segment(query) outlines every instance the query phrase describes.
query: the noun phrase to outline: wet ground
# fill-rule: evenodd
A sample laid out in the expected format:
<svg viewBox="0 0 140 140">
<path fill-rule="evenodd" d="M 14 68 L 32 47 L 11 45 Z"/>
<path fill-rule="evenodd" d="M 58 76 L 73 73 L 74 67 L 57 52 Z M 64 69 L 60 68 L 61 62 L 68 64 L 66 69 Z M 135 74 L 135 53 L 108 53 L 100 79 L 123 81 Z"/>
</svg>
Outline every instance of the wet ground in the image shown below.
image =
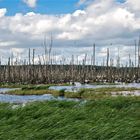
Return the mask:
<svg viewBox="0 0 140 140">
<path fill-rule="evenodd" d="M 76 81 L 75 85 L 67 86 L 52 86 L 48 89 L 59 90 L 74 91 L 78 91 L 80 89 L 87 89 L 91 88 L 95 89 L 98 88 L 113 87 L 119 87 L 122 88 L 120 87 L 131 88 L 140 88 L 140 83 L 130 83 L 128 84 L 120 83 L 113 85 L 108 85 L 110 84 L 104 85 L 97 85 L 85 84 L 81 84 L 77 82 Z"/>
<path fill-rule="evenodd" d="M 0 88 L 0 93 L 4 93 L 2 94 L 0 94 L 0 102 L 4 102 L 17 103 L 23 103 L 35 101 L 53 100 L 69 100 L 67 101 L 71 100 L 78 101 L 78 99 L 73 99 L 62 97 L 54 97 L 53 95 L 49 94 L 45 93 L 47 94 L 41 95 L 25 95 L 21 96 L 20 94 L 20 96 L 16 95 L 11 95 L 5 94 L 5 92 L 10 90 L 14 90 L 15 89 L 4 88 Z M 75 83 L 75 85 L 73 86 L 52 86 L 48 89 L 59 90 L 74 91 L 78 91 L 79 89 L 86 88 L 86 89 L 88 88 L 92 88 L 96 89 L 96 88 L 113 87 L 123 87 L 128 88 L 129 86 L 129 88 L 133 87 L 136 88 L 140 88 L 140 82 L 138 85 L 137 83 L 123 84 L 122 83 L 117 85 L 94 85 L 86 84 L 82 85 L 79 83 Z M 112 92 L 112 95 L 133 95 L 140 96 L 140 91 L 123 91 L 119 92 Z"/>
<path fill-rule="evenodd" d="M 37 101 L 52 100 L 64 100 L 71 101 L 75 100 L 73 101 L 78 101 L 78 99 L 74 99 L 62 97 L 54 97 L 54 96 L 50 94 L 38 95 L 9 95 L 4 93 L 10 90 L 14 90 L 15 89 L 4 88 L 0 88 L 0 93 L 3 93 L 1 94 L 0 95 L 0 102 L 16 103 L 23 103 Z"/>
</svg>

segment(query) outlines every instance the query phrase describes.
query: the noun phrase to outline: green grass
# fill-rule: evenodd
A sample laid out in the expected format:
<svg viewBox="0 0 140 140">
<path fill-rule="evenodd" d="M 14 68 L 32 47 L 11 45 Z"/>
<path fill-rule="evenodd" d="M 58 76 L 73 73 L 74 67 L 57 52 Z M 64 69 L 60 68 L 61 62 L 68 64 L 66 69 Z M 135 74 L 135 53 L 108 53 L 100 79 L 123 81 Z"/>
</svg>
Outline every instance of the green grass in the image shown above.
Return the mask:
<svg viewBox="0 0 140 140">
<path fill-rule="evenodd" d="M 49 94 L 58 95 L 59 93 L 59 91 L 52 90 L 46 89 L 40 89 L 42 90 L 36 89 L 37 90 L 34 89 L 22 90 L 18 89 L 20 90 L 13 90 L 6 92 L 7 94 L 14 95 L 38 95 Z"/>
<path fill-rule="evenodd" d="M 140 137 L 140 122 L 139 117 L 140 119 L 140 97 L 107 97 L 109 98 L 104 98 L 92 100 L 85 103 L 81 102 L 52 101 L 46 102 L 39 102 L 29 103 L 24 107 L 19 107 L 12 109 L 13 104 L 6 104 L 0 103 L 0 140 L 138 140 Z"/>
</svg>

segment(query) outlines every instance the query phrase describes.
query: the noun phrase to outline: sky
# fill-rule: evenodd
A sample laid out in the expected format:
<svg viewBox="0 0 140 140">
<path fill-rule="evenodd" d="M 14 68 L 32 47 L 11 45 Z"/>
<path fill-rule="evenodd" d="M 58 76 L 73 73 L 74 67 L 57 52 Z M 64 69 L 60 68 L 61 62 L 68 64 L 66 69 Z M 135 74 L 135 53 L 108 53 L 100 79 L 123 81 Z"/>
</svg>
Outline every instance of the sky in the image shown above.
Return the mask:
<svg viewBox="0 0 140 140">
<path fill-rule="evenodd" d="M 79 2 L 76 0 L 1 0 L 0 8 L 2 8 L 4 7 L 8 9 L 7 13 L 5 14 L 11 16 L 16 14 L 17 13 L 21 13 L 25 14 L 32 11 L 33 12 L 43 14 L 62 14 L 74 12 L 79 6 L 77 6 L 77 2 Z M 82 8 L 82 6 L 79 7 Z M 15 7 L 17 8 L 14 8 Z"/>
<path fill-rule="evenodd" d="M 68 63 L 71 59 L 73 54 L 81 63 L 87 53 L 87 63 L 90 64 L 90 60 L 92 56 L 92 47 L 95 42 L 96 46 L 96 58 L 97 56 L 96 64 L 98 63 L 100 66 L 106 60 L 107 48 L 109 48 L 110 52 L 110 59 L 114 59 L 114 65 L 117 61 L 116 60 L 119 54 L 122 65 L 128 63 L 129 56 L 134 62 L 134 47 L 135 49 L 134 42 L 136 39 L 138 43 L 140 32 L 140 0 L 0 0 L 0 57 L 2 62 L 6 62 L 11 55 L 16 59 L 20 60 L 27 59 L 28 55 L 28 48 L 35 49 L 36 62 L 38 62 L 38 55 L 44 57 L 44 47 L 43 43 L 45 37 L 47 46 L 49 47 L 51 35 L 53 40 L 52 54 L 58 62 L 59 62 L 65 58 Z"/>
</svg>

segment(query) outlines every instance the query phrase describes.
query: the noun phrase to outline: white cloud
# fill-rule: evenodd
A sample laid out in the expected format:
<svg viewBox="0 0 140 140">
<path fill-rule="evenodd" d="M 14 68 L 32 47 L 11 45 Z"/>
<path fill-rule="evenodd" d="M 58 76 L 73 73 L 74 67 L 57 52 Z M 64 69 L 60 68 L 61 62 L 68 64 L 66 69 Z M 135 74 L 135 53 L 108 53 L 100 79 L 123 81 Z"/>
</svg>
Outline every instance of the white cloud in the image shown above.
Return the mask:
<svg viewBox="0 0 140 140">
<path fill-rule="evenodd" d="M 0 42 L 0 47 L 6 47 L 13 46 L 18 44 L 18 42 L 14 41 L 3 41 L 5 42 L 1 41 Z"/>
<path fill-rule="evenodd" d="M 125 3 L 127 7 L 131 9 L 136 11 L 140 11 L 140 0 L 126 0 L 126 2 Z"/>
<path fill-rule="evenodd" d="M 83 57 L 86 52 L 91 56 L 92 49 L 89 49 L 95 41 L 97 45 L 98 53 L 100 57 L 101 61 L 103 61 L 101 57 L 105 57 L 106 53 L 101 53 L 104 51 L 101 49 L 108 45 L 112 50 L 114 47 L 114 51 L 112 51 L 114 57 L 116 57 L 116 49 L 119 45 L 120 48 L 128 48 L 128 52 L 130 50 L 128 46 L 134 44 L 134 39 L 138 39 L 137 38 L 140 32 L 140 14 L 138 14 L 139 7 L 138 9 L 139 0 L 134 0 L 135 3 L 130 0 L 128 0 L 124 3 L 119 3 L 114 0 L 95 0 L 88 5 L 85 9 L 81 10 L 79 9 L 72 13 L 59 15 L 44 15 L 31 12 L 24 15 L 19 13 L 13 16 L 5 16 L 6 10 L 0 9 L 0 17 L 2 17 L 0 23 L 0 37 L 3 42 L 7 42 L 11 39 L 19 43 L 14 45 L 15 48 L 37 48 L 41 47 L 43 40 L 44 35 L 46 35 L 47 41 L 47 46 L 50 41 L 50 37 L 52 32 L 54 41 L 53 46 L 56 51 L 60 53 L 56 56 L 60 56 L 62 48 L 65 55 L 71 56 L 72 53 Z M 43 50 L 37 50 L 41 54 L 44 54 Z M 124 49 L 122 53 L 124 55 L 126 50 Z M 109 43 L 113 43 L 112 47 Z M 87 48 L 82 52 L 83 48 Z M 74 46 L 77 49 L 73 49 Z M 123 57 L 123 55 L 120 56 Z M 127 56 L 124 57 L 127 58 Z"/>
<path fill-rule="evenodd" d="M 2 8 L 1 10 L 0 8 L 0 18 L 4 16 L 5 16 L 5 15 L 7 11 L 7 9 L 6 8 Z"/>
<path fill-rule="evenodd" d="M 24 3 L 28 5 L 28 6 L 32 8 L 36 7 L 37 0 L 23 0 Z"/>
</svg>

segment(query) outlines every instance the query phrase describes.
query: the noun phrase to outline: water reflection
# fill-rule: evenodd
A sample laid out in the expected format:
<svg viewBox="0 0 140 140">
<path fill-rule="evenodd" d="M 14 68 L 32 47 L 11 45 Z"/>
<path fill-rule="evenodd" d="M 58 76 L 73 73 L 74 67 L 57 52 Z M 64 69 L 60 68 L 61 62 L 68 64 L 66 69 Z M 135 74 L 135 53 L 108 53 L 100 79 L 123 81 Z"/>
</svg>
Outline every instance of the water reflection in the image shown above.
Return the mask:
<svg viewBox="0 0 140 140">
<path fill-rule="evenodd" d="M 1 94 L 0 95 L 0 102 L 4 102 L 15 103 L 23 103 L 36 101 L 40 101 L 49 100 L 47 101 L 54 100 L 59 100 L 74 101 L 79 101 L 79 99 L 74 99 L 62 97 L 55 97 L 51 94 L 37 95 L 9 95 L 4 93 L 10 90 L 14 90 L 15 89 L 1 88 L 0 89 L 0 93 L 3 93 Z"/>
</svg>

